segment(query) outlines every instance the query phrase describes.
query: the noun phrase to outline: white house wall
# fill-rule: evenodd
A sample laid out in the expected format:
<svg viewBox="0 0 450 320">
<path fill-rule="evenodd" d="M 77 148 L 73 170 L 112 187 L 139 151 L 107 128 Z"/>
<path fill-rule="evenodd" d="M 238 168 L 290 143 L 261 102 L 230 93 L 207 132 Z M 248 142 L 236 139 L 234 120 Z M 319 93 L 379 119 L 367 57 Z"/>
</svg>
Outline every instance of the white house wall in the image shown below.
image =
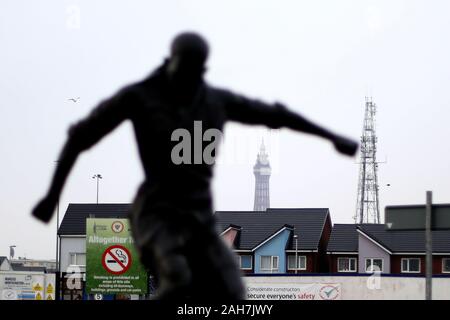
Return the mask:
<svg viewBox="0 0 450 320">
<path fill-rule="evenodd" d="M 383 259 L 383 269 L 382 273 L 390 273 L 391 268 L 390 267 L 390 254 L 388 253 L 379 246 L 362 234 L 358 234 L 358 244 L 359 256 L 358 267 L 359 273 L 365 273 L 365 266 L 366 258 L 379 258 Z"/>
<path fill-rule="evenodd" d="M 10 269 L 10 265 L 8 261 L 8 260 L 5 259 L 0 266 L 0 271 L 9 271 Z"/>
<path fill-rule="evenodd" d="M 86 253 L 86 237 L 62 237 L 60 242 L 61 250 L 61 261 L 60 259 L 61 267 L 61 271 L 65 273 L 70 264 L 70 253 Z"/>
</svg>

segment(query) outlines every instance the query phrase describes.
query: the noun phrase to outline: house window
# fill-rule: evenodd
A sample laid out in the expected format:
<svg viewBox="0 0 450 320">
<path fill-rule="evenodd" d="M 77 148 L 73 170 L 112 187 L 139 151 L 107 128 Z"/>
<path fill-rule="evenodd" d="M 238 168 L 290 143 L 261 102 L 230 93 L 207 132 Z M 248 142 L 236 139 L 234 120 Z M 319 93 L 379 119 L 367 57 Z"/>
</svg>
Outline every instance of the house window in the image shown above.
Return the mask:
<svg viewBox="0 0 450 320">
<path fill-rule="evenodd" d="M 297 256 L 298 260 L 296 266 L 295 259 L 296 255 L 292 255 L 288 256 L 288 270 L 306 270 L 306 256 Z"/>
<path fill-rule="evenodd" d="M 356 272 L 356 264 L 357 266 L 356 258 L 341 257 L 337 259 L 338 269 L 337 271 L 340 272 Z"/>
<path fill-rule="evenodd" d="M 238 257 L 238 261 L 240 268 L 240 269 L 247 270 L 251 270 L 252 268 L 252 256 L 250 255 L 239 255 Z"/>
<path fill-rule="evenodd" d="M 442 261 L 442 273 L 450 273 L 450 258 L 443 258 Z"/>
<path fill-rule="evenodd" d="M 70 253 L 70 265 L 83 266 L 87 265 L 86 264 L 86 254 L 84 253 Z"/>
<path fill-rule="evenodd" d="M 420 259 L 418 258 L 405 258 L 401 259 L 401 272 L 404 273 L 419 273 L 420 271 Z"/>
<path fill-rule="evenodd" d="M 260 259 L 261 265 L 261 271 L 266 272 L 278 272 L 279 270 L 278 265 L 278 261 L 279 257 L 277 256 L 261 256 L 261 261 Z"/>
<path fill-rule="evenodd" d="M 383 259 L 379 258 L 368 258 L 364 261 L 366 261 L 365 266 L 366 264 L 366 271 L 367 273 L 376 272 L 382 272 L 383 270 Z"/>
</svg>

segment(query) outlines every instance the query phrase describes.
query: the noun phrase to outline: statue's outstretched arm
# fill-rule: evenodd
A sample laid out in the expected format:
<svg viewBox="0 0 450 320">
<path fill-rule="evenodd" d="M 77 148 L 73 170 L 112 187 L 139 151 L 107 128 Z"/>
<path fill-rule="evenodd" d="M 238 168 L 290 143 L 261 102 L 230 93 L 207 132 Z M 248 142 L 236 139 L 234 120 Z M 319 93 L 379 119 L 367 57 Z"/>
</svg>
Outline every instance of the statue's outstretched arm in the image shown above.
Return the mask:
<svg viewBox="0 0 450 320">
<path fill-rule="evenodd" d="M 51 219 L 57 203 L 67 178 L 79 154 L 91 147 L 120 124 L 128 115 L 126 108 L 130 107 L 121 92 L 112 98 L 104 101 L 92 111 L 90 115 L 70 128 L 67 139 L 60 154 L 57 167 L 52 178 L 48 192 L 32 211 L 32 215 L 42 221 L 47 222 Z"/>
<path fill-rule="evenodd" d="M 265 125 L 271 128 L 279 128 L 283 127 L 306 133 L 315 135 L 331 141 L 339 152 L 351 156 L 355 154 L 358 148 L 358 143 L 347 138 L 334 133 L 312 122 L 301 115 L 291 111 L 283 105 L 278 103 L 272 104 L 267 104 L 258 100 L 249 99 L 245 97 L 225 92 L 226 108 L 228 119 L 248 124 L 261 125 Z"/>
</svg>

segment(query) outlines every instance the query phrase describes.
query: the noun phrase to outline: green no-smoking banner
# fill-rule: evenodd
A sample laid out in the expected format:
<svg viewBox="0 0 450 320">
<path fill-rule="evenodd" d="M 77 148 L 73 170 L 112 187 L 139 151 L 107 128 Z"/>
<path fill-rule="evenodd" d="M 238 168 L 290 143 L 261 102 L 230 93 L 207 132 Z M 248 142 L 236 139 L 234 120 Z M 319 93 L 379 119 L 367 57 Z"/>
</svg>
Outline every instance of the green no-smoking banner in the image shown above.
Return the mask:
<svg viewBox="0 0 450 320">
<path fill-rule="evenodd" d="M 147 294 L 147 274 L 143 266 L 140 262 L 130 231 L 129 221 L 125 219 L 90 218 L 86 220 L 86 291 L 90 294 L 116 294 L 120 293 L 129 294 Z"/>
</svg>

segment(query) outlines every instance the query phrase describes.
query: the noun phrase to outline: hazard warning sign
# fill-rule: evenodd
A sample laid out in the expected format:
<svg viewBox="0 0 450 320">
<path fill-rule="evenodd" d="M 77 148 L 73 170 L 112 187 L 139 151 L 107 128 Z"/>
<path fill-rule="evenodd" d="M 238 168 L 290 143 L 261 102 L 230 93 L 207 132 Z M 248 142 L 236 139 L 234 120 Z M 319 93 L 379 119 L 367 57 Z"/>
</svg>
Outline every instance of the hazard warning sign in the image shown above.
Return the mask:
<svg viewBox="0 0 450 320">
<path fill-rule="evenodd" d="M 103 254 L 102 261 L 103 266 L 107 272 L 112 274 L 119 275 L 125 273 L 130 267 L 132 262 L 131 259 L 131 255 L 127 248 L 123 246 L 119 245 L 114 245 L 107 248 Z"/>
<path fill-rule="evenodd" d="M 33 290 L 36 291 L 42 291 L 43 289 L 43 287 L 38 283 L 37 283 L 33 286 Z"/>
</svg>

